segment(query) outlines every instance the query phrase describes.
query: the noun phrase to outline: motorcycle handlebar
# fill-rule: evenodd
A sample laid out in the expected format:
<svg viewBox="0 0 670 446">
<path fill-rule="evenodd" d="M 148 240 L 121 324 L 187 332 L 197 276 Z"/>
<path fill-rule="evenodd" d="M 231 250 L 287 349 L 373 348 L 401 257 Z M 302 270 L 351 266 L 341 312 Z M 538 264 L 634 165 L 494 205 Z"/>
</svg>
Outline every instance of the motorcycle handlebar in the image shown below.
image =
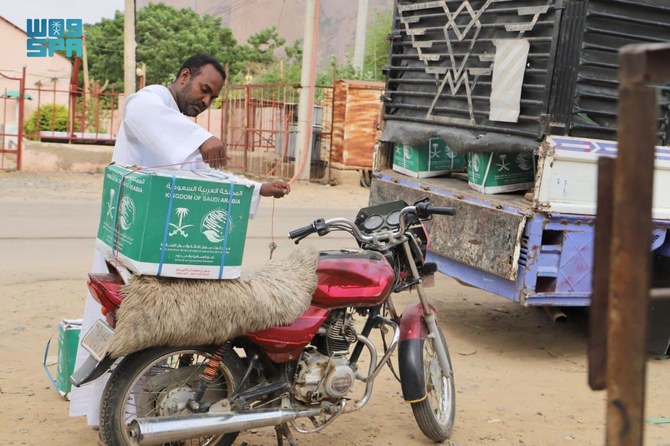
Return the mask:
<svg viewBox="0 0 670 446">
<path fill-rule="evenodd" d="M 450 206 L 444 206 L 442 207 L 438 206 L 434 206 L 429 204 L 426 208 L 426 212 L 429 214 L 444 215 L 455 215 L 455 208 Z"/>
<path fill-rule="evenodd" d="M 289 232 L 289 236 L 288 234 L 289 239 L 293 239 L 305 237 L 316 231 L 314 224 L 311 224 L 306 226 Z"/>
<path fill-rule="evenodd" d="M 349 228 L 348 230 L 358 241 L 369 243 L 392 239 L 402 235 L 406 229 L 406 224 L 404 215 L 415 212 L 419 218 L 427 218 L 431 215 L 455 215 L 455 208 L 447 206 L 442 207 L 434 206 L 430 203 L 418 203 L 414 206 L 407 206 L 401 210 L 399 230 L 393 231 L 386 231 L 383 233 L 367 235 L 362 232 L 351 220 L 344 218 L 336 218 L 328 220 L 318 219 L 311 224 L 301 228 L 289 232 L 289 239 L 296 239 L 296 244 L 303 238 L 313 233 L 317 233 L 321 236 L 326 235 L 332 229 L 340 229 L 344 226 Z"/>
<path fill-rule="evenodd" d="M 435 206 L 428 202 L 418 203 L 415 206 L 417 215 L 421 218 L 427 218 L 432 215 L 455 215 L 455 208 L 450 206 L 446 206 L 442 207 L 438 206 Z"/>
</svg>

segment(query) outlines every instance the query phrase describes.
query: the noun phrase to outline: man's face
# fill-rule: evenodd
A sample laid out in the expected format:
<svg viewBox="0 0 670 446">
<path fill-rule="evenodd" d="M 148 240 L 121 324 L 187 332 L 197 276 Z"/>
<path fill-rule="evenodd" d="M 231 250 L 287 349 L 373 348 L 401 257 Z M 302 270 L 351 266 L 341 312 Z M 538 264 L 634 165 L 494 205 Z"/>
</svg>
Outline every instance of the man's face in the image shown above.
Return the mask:
<svg viewBox="0 0 670 446">
<path fill-rule="evenodd" d="M 200 71 L 194 76 L 188 69 L 184 69 L 177 80 L 176 96 L 175 99 L 180 110 L 186 116 L 194 117 L 206 110 L 218 95 L 223 85 L 223 80 L 221 74 L 210 63 L 200 67 Z"/>
</svg>

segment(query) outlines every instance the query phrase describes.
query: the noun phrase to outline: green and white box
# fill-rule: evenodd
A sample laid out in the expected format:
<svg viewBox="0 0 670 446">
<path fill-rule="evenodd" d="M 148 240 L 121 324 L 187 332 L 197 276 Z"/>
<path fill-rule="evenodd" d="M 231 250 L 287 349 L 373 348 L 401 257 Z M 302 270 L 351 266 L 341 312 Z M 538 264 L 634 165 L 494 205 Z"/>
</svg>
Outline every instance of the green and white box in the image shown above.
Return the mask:
<svg viewBox="0 0 670 446">
<path fill-rule="evenodd" d="M 125 166 L 113 164 L 106 167 L 103 187 L 102 208 L 96 246 L 108 258 L 114 258 L 136 274 L 199 279 L 232 279 L 240 276 L 251 202 L 254 189 L 253 183 L 235 179 L 223 173 L 214 171 L 189 171 L 162 169 L 133 170 Z"/>
<path fill-rule="evenodd" d="M 464 154 L 457 154 L 450 150 L 446 143 L 438 137 L 431 137 L 427 143 L 419 146 L 414 146 L 402 144 L 396 144 L 393 157 L 393 170 L 417 178 L 422 178 L 442 175 L 456 171 L 461 171 L 465 169 L 466 162 Z"/>
<path fill-rule="evenodd" d="M 528 152 L 510 153 L 481 153 L 473 152 L 468 154 L 468 183 L 470 187 L 480 192 L 490 194 L 509 192 L 528 189 L 534 185 L 535 177 L 535 163 L 533 154 Z"/>
<path fill-rule="evenodd" d="M 71 384 L 70 377 L 74 370 L 75 363 L 81 328 L 82 320 L 62 320 L 59 325 L 59 338 L 58 351 L 57 374 L 56 382 L 59 393 L 63 396 L 67 398 L 71 388 Z"/>
</svg>

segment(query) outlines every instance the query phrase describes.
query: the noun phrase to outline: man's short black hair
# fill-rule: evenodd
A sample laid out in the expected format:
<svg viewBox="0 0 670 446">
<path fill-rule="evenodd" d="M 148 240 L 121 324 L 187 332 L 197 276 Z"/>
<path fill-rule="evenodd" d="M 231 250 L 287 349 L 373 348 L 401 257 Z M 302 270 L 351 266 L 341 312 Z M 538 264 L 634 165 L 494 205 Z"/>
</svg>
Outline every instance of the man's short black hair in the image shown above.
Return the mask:
<svg viewBox="0 0 670 446">
<path fill-rule="evenodd" d="M 226 78 L 225 70 L 217 60 L 213 57 L 207 54 L 195 54 L 184 61 L 177 74 L 176 80 L 178 79 L 180 74 L 184 69 L 188 69 L 192 76 L 196 76 L 201 70 L 204 65 L 211 64 L 221 75 L 224 82 Z"/>
</svg>

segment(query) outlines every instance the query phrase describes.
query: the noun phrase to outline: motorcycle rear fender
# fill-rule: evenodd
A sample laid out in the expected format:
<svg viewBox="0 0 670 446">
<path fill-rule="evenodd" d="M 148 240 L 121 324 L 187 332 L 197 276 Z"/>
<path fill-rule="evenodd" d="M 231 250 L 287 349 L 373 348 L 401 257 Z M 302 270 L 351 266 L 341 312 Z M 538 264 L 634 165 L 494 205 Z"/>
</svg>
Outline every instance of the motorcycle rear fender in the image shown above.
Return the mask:
<svg viewBox="0 0 670 446">
<path fill-rule="evenodd" d="M 88 357 L 82 366 L 73 373 L 70 378 L 71 382 L 76 388 L 89 383 L 97 379 L 110 369 L 113 364 L 116 361 L 108 354 L 99 362 L 92 356 Z"/>
<path fill-rule="evenodd" d="M 425 380 L 423 366 L 423 344 L 428 335 L 428 331 L 423 320 L 423 308 L 419 303 L 406 308 L 401 316 L 400 329 L 400 339 L 398 347 L 398 354 L 399 368 L 403 397 L 406 401 L 411 403 L 423 400 L 426 396 Z"/>
</svg>

